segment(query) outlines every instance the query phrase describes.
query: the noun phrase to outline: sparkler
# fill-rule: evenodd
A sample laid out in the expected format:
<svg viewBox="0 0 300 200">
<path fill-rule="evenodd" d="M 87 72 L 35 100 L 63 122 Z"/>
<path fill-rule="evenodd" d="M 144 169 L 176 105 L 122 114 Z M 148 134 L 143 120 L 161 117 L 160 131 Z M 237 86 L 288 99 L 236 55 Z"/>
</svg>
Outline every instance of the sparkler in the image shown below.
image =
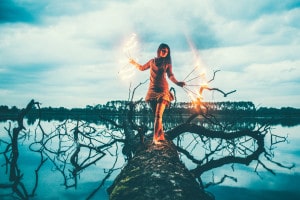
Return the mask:
<svg viewBox="0 0 300 200">
<path fill-rule="evenodd" d="M 129 39 L 129 40 L 125 42 L 125 44 L 123 48 L 123 51 L 127 57 L 128 58 L 132 58 L 132 51 L 136 48 L 138 43 L 137 41 L 137 37 L 135 33 L 133 33 Z"/>
<path fill-rule="evenodd" d="M 231 91 L 227 93 L 226 93 L 221 90 L 217 88 L 212 88 L 207 85 L 214 80 L 215 76 L 215 75 L 219 70 L 214 71 L 213 78 L 208 81 L 207 81 L 205 69 L 206 68 L 202 61 L 200 56 L 198 52 L 195 47 L 195 46 L 187 35 L 186 34 L 186 38 L 193 54 L 194 55 L 195 63 L 195 67 L 188 74 L 184 79 L 184 80 L 186 84 L 183 88 L 188 97 L 189 97 L 194 105 L 196 104 L 201 106 L 201 105 L 203 101 L 203 97 L 202 95 L 204 90 L 217 91 L 223 94 L 225 98 L 228 94 L 230 94 L 236 92 L 236 90 Z M 198 72 L 201 68 L 202 72 L 200 73 Z M 190 78 L 189 78 L 192 74 L 196 74 Z"/>
<path fill-rule="evenodd" d="M 200 105 L 200 107 L 203 101 L 203 97 L 202 94 L 204 90 L 215 91 L 219 92 L 219 93 L 223 94 L 224 97 L 226 97 L 230 94 L 236 92 L 236 90 L 233 90 L 226 93 L 218 88 L 212 88 L 207 85 L 214 80 L 216 73 L 220 71 L 221 70 L 216 70 L 215 72 L 214 70 L 213 78 L 208 81 L 206 81 L 206 77 L 205 74 L 201 74 L 191 79 L 186 81 L 186 83 L 193 81 L 201 77 L 205 82 L 201 84 L 195 83 L 197 84 L 186 84 L 183 88 L 191 100 L 193 104 Z M 190 88 L 192 87 L 196 87 L 196 91 L 193 89 Z"/>
<path fill-rule="evenodd" d="M 134 67 L 130 63 L 129 65 L 128 59 L 130 59 L 136 57 L 137 57 L 138 49 L 138 44 L 137 35 L 134 33 L 132 33 L 130 37 L 125 41 L 122 47 L 122 50 L 125 55 L 126 58 L 121 59 L 119 62 L 122 67 L 121 68 L 118 73 L 119 77 L 123 80 L 128 80 L 132 78 L 135 75 L 136 71 Z M 135 60 L 137 60 L 136 58 Z"/>
<path fill-rule="evenodd" d="M 200 56 L 198 52 L 190 38 L 186 35 L 186 38 L 192 52 L 194 59 L 194 66 L 195 66 L 187 75 L 183 80 L 186 84 L 183 88 L 185 92 L 192 102 L 194 104 L 198 104 L 199 102 L 201 103 L 203 99 L 202 92 L 200 94 L 200 88 L 205 85 L 207 85 L 206 76 L 206 68 L 203 62 L 202 61 Z"/>
<path fill-rule="evenodd" d="M 206 79 L 206 75 L 205 72 L 202 72 L 202 73 L 193 78 L 186 81 L 184 82 L 189 82 L 194 80 L 198 78 Z"/>
</svg>

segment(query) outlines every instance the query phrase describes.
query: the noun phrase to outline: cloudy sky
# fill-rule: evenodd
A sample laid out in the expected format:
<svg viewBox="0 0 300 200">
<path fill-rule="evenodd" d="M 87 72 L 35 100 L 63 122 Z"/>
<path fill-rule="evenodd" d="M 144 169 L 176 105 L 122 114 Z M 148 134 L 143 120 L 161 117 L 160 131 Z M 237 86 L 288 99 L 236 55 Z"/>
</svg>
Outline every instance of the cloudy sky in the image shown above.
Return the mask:
<svg viewBox="0 0 300 200">
<path fill-rule="evenodd" d="M 126 55 L 130 54 L 142 64 L 155 56 L 158 45 L 163 42 L 169 44 L 171 49 L 174 74 L 178 80 L 187 80 L 205 72 L 208 80 L 212 77 L 214 70 L 220 70 L 209 86 L 219 88 L 226 92 L 233 90 L 238 91 L 225 98 L 216 92 L 205 92 L 204 99 L 208 101 L 253 101 L 257 106 L 274 107 L 292 106 L 300 109 L 300 0 L 238 0 L 187 0 L 183 1 L 163 0 L 118 0 L 114 1 L 82 0 L 0 0 L 0 105 L 23 107 L 32 99 L 41 102 L 43 107 L 82 107 L 106 103 L 110 100 L 127 100 L 130 85 L 134 87 L 148 78 L 149 72 L 128 71 L 132 76 L 124 80 L 119 75 L 128 68 Z M 134 33 L 136 44 L 130 51 L 124 53 L 124 46 Z M 175 88 L 180 101 L 190 101 L 185 91 L 171 84 Z M 147 89 L 147 83 L 136 92 L 136 99 L 144 97 Z M 186 77 L 195 67 L 199 67 L 187 78 Z"/>
</svg>

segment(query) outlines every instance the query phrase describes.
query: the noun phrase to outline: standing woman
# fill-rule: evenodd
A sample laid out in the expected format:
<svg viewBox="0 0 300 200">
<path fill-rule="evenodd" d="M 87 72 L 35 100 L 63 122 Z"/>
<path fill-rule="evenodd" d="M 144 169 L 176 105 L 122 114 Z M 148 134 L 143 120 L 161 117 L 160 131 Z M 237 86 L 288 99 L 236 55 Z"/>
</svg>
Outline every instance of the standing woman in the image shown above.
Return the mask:
<svg viewBox="0 0 300 200">
<path fill-rule="evenodd" d="M 149 102 L 151 108 L 154 114 L 154 133 L 153 140 L 154 144 L 159 144 L 159 141 L 165 140 L 165 137 L 163 129 L 162 120 L 163 113 L 165 109 L 174 98 L 172 94 L 171 94 L 169 90 L 169 86 L 166 77 L 166 73 L 169 79 L 178 86 L 183 87 L 186 83 L 177 81 L 172 71 L 171 54 L 169 46 L 167 44 L 161 43 L 157 50 L 157 57 L 150 60 L 145 64 L 141 65 L 131 58 L 129 62 L 142 71 L 150 69 L 150 82 L 147 94 L 145 100 L 147 102 Z"/>
</svg>

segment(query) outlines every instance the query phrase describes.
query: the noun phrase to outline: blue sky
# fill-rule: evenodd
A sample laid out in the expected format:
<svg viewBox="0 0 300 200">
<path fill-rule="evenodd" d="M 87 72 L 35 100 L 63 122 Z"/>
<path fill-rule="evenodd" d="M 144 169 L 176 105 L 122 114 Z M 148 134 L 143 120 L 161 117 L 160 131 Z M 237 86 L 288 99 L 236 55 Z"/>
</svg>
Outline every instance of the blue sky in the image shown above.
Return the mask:
<svg viewBox="0 0 300 200">
<path fill-rule="evenodd" d="M 221 70 L 209 86 L 221 89 L 227 92 L 235 89 L 238 91 L 225 98 L 218 93 L 208 92 L 204 93 L 204 101 L 253 101 L 257 106 L 274 107 L 292 106 L 300 109 L 300 0 L 239 0 L 188 0 L 184 1 L 160 0 L 145 1 L 141 0 L 116 1 L 50 0 L 37 1 L 31 0 L 0 0 L 0 105 L 24 107 L 32 98 L 42 103 L 42 107 L 82 107 L 106 103 L 110 100 L 127 100 L 130 83 L 133 87 L 148 78 L 149 72 L 131 71 L 132 77 L 123 81 L 119 74 L 126 66 L 127 57 L 123 51 L 125 42 L 135 33 L 138 44 L 129 53 L 142 64 L 155 56 L 158 45 L 163 42 L 170 44 L 174 73 L 179 80 L 184 79 L 197 64 L 198 68 L 189 78 L 205 72 L 208 80 L 211 78 L 214 70 Z M 191 101 L 184 90 L 169 83 L 176 88 L 179 101 Z M 144 98 L 147 88 L 147 83 L 136 92 L 136 99 Z"/>
</svg>

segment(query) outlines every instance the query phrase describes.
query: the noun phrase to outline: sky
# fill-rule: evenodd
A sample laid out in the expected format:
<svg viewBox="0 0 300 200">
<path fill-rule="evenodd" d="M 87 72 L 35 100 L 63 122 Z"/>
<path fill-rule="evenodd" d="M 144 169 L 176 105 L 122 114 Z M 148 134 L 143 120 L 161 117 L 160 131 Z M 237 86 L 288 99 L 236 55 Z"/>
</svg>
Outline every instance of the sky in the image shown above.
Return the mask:
<svg viewBox="0 0 300 200">
<path fill-rule="evenodd" d="M 85 0 L 0 0 L 0 105 L 23 107 L 32 99 L 41 103 L 41 107 L 64 107 L 68 108 L 94 106 L 112 100 L 127 100 L 130 92 L 140 83 L 145 82 L 149 77 L 149 71 L 140 72 L 128 64 L 128 59 L 132 57 L 142 65 L 156 56 L 156 50 L 161 42 L 170 45 L 174 73 L 177 79 L 187 81 L 195 77 L 198 82 L 202 84 L 213 78 L 214 71 L 219 70 L 209 84 L 210 88 L 218 88 L 225 92 L 237 90 L 226 97 L 215 91 L 206 91 L 203 95 L 204 101 L 251 101 L 258 107 L 300 107 L 300 0 L 238 0 L 187 0 L 183 1 L 163 0 L 113 0 L 109 1 Z M 175 88 L 178 101 L 191 102 L 187 91 L 197 86 L 187 86 L 188 90 L 178 87 L 169 81 L 171 87 Z M 136 90 L 134 100 L 144 98 L 148 87 L 148 81 Z M 124 72 L 131 75 L 123 77 Z M 133 45 L 127 45 L 131 41 Z"/>
</svg>

